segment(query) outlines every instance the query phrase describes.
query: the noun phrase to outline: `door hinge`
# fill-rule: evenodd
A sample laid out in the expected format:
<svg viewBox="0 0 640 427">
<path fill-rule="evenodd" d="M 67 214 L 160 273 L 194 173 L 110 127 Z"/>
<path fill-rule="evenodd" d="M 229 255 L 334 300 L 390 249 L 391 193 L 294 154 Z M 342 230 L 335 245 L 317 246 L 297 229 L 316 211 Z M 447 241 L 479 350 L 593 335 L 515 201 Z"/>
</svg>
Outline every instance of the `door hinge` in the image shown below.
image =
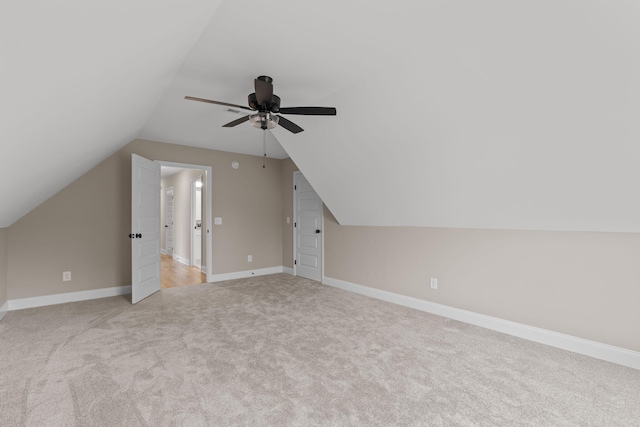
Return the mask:
<svg viewBox="0 0 640 427">
<path fill-rule="evenodd" d="M 294 260 L 294 265 L 297 265 L 297 260 Z"/>
<path fill-rule="evenodd" d="M 294 190 L 297 190 L 297 185 L 294 185 Z"/>
<path fill-rule="evenodd" d="M 294 228 L 298 227 L 297 226 L 297 222 L 294 222 Z"/>
</svg>

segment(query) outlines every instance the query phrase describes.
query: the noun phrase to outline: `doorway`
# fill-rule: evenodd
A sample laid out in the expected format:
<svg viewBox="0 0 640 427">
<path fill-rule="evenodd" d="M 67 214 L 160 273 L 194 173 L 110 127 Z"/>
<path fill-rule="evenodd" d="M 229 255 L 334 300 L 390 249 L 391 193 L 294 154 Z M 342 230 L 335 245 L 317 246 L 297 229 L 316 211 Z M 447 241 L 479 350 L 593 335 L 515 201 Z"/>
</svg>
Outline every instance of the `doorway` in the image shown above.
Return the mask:
<svg viewBox="0 0 640 427">
<path fill-rule="evenodd" d="M 211 197 L 207 198 L 207 170 L 198 165 L 180 164 L 159 161 L 161 165 L 162 207 L 163 238 L 161 242 L 161 288 L 169 288 L 203 283 L 207 282 L 207 262 L 207 246 L 211 236 L 207 220 L 210 215 L 210 203 Z"/>
<path fill-rule="evenodd" d="M 168 254 L 161 252 L 161 245 L 166 243 L 166 237 L 162 225 L 166 220 L 166 210 L 162 204 L 165 194 L 162 184 L 161 166 L 186 169 L 200 169 L 200 175 L 204 177 L 203 206 L 205 213 L 201 218 L 204 237 L 203 262 L 201 272 L 206 270 L 206 282 L 213 282 L 212 241 L 211 228 L 212 222 L 212 166 L 207 166 L 150 160 L 135 154 L 131 154 L 131 231 L 129 235 L 131 242 L 132 303 L 136 304 L 161 289 L 161 256 Z M 176 186 L 173 184 L 173 254 L 170 259 L 175 260 L 178 249 L 176 237 Z"/>
</svg>

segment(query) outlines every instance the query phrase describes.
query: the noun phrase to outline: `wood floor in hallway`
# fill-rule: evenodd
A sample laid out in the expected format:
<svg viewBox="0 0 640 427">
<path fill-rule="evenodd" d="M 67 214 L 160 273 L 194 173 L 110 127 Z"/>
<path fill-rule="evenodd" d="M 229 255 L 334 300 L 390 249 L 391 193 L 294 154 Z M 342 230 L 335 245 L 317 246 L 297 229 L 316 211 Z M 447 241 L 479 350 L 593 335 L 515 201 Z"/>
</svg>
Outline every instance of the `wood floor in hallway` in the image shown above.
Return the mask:
<svg viewBox="0 0 640 427">
<path fill-rule="evenodd" d="M 161 288 L 168 288 L 198 284 L 206 282 L 206 276 L 199 268 L 185 265 L 175 260 L 170 256 L 165 254 L 161 254 Z"/>
</svg>

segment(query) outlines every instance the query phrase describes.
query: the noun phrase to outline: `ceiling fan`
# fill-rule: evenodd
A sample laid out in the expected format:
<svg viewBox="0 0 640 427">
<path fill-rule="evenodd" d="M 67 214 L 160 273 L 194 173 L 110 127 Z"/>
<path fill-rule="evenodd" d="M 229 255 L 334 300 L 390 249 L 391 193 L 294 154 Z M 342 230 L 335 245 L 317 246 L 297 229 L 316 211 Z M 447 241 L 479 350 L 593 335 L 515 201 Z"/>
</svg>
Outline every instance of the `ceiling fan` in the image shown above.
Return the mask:
<svg viewBox="0 0 640 427">
<path fill-rule="evenodd" d="M 248 107 L 229 103 L 187 96 L 184 99 L 189 100 L 203 102 L 238 108 L 246 110 L 253 111 L 253 113 L 223 125 L 223 127 L 233 127 L 248 121 L 255 127 L 265 130 L 274 128 L 279 125 L 295 134 L 303 131 L 302 128 L 289 120 L 277 114 L 314 115 L 336 115 L 336 109 L 332 107 L 296 107 L 280 108 L 280 99 L 277 95 L 273 94 L 273 79 L 268 76 L 260 76 L 254 80 L 255 92 L 248 95 Z"/>
</svg>

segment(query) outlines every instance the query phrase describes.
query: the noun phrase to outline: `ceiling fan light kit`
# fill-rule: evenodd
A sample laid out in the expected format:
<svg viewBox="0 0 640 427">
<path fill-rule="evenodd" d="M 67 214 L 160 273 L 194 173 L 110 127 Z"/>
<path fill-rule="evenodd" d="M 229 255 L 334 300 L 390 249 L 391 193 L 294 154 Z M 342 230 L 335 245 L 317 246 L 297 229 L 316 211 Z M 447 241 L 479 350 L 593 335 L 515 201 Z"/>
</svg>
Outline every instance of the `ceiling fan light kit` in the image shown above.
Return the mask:
<svg viewBox="0 0 640 427">
<path fill-rule="evenodd" d="M 301 127 L 281 116 L 275 114 L 316 115 L 337 115 L 336 109 L 332 107 L 294 107 L 280 108 L 280 99 L 277 95 L 273 94 L 273 79 L 268 76 L 259 76 L 254 82 L 255 92 L 248 95 L 248 107 L 224 102 L 186 96 L 185 99 L 190 100 L 238 108 L 245 110 L 253 111 L 254 113 L 235 120 L 222 126 L 225 127 L 233 127 L 248 121 L 255 127 L 263 130 L 272 129 L 279 125 L 295 134 L 304 131 Z"/>
<path fill-rule="evenodd" d="M 274 128 L 278 125 L 279 117 L 269 112 L 264 113 L 260 112 L 249 116 L 249 120 L 252 126 L 256 127 L 256 128 L 265 130 Z"/>
</svg>

